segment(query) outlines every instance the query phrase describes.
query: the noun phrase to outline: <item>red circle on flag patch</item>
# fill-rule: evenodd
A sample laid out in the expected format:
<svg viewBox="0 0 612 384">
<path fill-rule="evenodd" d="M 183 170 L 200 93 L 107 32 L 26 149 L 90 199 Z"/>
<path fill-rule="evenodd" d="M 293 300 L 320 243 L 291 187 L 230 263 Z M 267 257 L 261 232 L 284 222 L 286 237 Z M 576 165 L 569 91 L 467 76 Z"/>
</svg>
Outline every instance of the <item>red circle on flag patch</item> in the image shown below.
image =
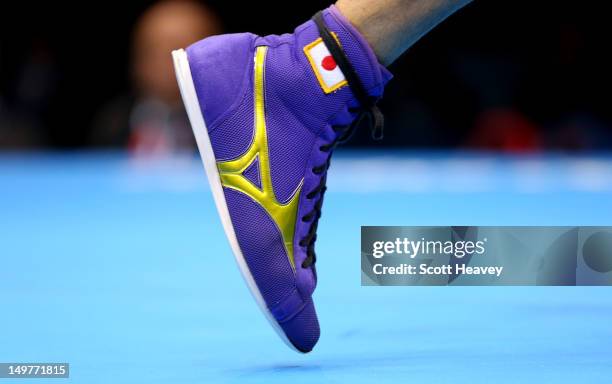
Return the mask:
<svg viewBox="0 0 612 384">
<path fill-rule="evenodd" d="M 322 59 L 321 66 L 326 70 L 330 71 L 335 69 L 337 65 L 335 61 L 331 55 L 327 55 L 329 56 L 326 56 Z"/>
</svg>

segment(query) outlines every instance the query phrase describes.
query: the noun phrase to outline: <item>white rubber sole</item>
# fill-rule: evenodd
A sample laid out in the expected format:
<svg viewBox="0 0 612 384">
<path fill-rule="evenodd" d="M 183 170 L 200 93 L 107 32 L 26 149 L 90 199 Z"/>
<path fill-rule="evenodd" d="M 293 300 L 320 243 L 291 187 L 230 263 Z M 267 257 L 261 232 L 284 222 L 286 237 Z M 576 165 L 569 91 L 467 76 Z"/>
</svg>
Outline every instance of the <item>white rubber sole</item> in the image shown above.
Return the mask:
<svg viewBox="0 0 612 384">
<path fill-rule="evenodd" d="M 172 52 L 175 71 L 181 94 L 196 140 L 216 206 L 226 235 L 228 239 L 236 261 L 246 283 L 257 304 L 279 336 L 291 349 L 301 353 L 289 340 L 280 326 L 268 309 L 264 299 L 255 282 L 240 248 L 230 216 L 215 158 L 205 122 L 200 107 L 192 77 L 187 55 L 185 50 L 181 49 Z"/>
</svg>

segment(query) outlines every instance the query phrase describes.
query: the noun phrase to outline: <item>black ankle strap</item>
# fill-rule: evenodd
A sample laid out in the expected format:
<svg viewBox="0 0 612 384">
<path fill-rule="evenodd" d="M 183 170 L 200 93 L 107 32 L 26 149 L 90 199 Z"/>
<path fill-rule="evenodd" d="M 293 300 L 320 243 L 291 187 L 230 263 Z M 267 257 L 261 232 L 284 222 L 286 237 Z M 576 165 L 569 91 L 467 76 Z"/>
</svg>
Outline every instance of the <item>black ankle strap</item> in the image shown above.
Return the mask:
<svg viewBox="0 0 612 384">
<path fill-rule="evenodd" d="M 376 140 L 381 140 L 383 136 L 384 117 L 376 104 L 377 98 L 369 96 L 352 65 L 336 39 L 328 29 L 321 10 L 314 15 L 312 19 L 317 26 L 320 35 L 324 43 L 330 52 L 334 60 L 346 78 L 349 86 L 352 92 L 370 119 L 372 126 L 372 137 Z M 359 122 L 363 116 L 360 116 L 358 119 Z"/>
</svg>

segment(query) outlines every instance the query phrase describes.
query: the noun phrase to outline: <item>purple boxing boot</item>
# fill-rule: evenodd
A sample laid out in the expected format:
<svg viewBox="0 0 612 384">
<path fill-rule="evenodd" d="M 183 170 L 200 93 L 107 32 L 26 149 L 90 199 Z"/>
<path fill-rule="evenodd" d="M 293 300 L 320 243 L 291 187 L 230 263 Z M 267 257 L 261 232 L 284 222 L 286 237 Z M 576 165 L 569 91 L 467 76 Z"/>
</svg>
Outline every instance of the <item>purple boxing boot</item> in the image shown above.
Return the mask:
<svg viewBox="0 0 612 384">
<path fill-rule="evenodd" d="M 320 332 L 312 297 L 316 282 L 314 246 L 331 153 L 335 146 L 348 138 L 360 117 L 367 116 L 377 132 L 382 128 L 382 116 L 375 105 L 391 75 L 377 60 L 371 49 L 353 26 L 333 6 L 321 12 L 289 34 L 260 37 L 249 33 L 214 36 L 195 43 L 186 49 L 172 52 L 178 81 L 223 226 L 240 269 L 256 301 L 282 339 L 291 347 L 301 352 L 310 352 L 318 340 Z"/>
</svg>

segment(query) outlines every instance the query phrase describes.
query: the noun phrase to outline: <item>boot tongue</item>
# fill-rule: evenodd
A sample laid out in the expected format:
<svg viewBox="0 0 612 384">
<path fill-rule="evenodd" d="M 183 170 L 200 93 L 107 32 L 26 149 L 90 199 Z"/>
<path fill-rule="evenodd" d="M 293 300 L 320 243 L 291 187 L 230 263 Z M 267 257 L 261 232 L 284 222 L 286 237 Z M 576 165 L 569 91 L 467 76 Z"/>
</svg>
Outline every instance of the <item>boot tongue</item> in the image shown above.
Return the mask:
<svg viewBox="0 0 612 384">
<path fill-rule="evenodd" d="M 371 108 L 373 102 L 382 96 L 384 87 L 393 76 L 384 66 L 380 64 L 368 43 L 355 27 L 333 5 L 314 16 L 317 22 L 310 20 L 295 29 L 295 44 L 302 53 L 295 56 L 311 75 L 305 75 L 315 81 L 326 97 L 322 98 L 303 99 L 301 108 L 311 118 L 314 111 L 321 111 L 321 116 L 332 125 L 349 125 L 358 115 L 357 110 L 366 111 L 365 115 L 377 129 L 372 130 L 374 137 L 381 137 L 382 115 L 376 108 Z M 324 41 L 322 34 L 326 35 L 325 40 L 336 39 L 343 55 L 350 65 L 348 79 L 341 69 Z M 339 105 L 346 105 L 349 111 L 341 111 L 337 109 Z M 332 134 L 329 138 L 331 140 L 337 136 Z M 328 32 L 323 33 L 322 27 Z M 330 115 L 334 118 L 328 121 Z M 368 100 L 364 102 L 364 95 Z"/>
<path fill-rule="evenodd" d="M 323 20 L 328 30 L 334 35 L 361 82 L 368 95 L 377 98 L 382 96 L 384 86 L 392 78 L 392 74 L 382 65 L 378 61 L 372 49 L 357 29 L 332 5 L 328 8 L 322 11 Z M 337 92 L 344 95 L 350 94 L 345 76 L 337 65 L 328 48 L 323 41 L 314 21 L 309 20 L 295 29 L 295 41 L 299 51 L 304 51 L 295 57 L 313 72 L 318 84 L 325 94 L 336 94 Z M 266 42 L 274 45 L 279 44 L 270 37 L 266 37 Z"/>
<path fill-rule="evenodd" d="M 338 10 L 334 5 L 333 5 L 323 11 L 323 18 L 329 30 L 335 34 L 342 48 L 360 79 L 365 89 L 370 96 L 377 97 L 382 96 L 383 90 L 387 82 L 391 80 L 392 74 L 382 65 L 378 61 L 373 51 L 366 40 L 361 34 Z"/>
</svg>

